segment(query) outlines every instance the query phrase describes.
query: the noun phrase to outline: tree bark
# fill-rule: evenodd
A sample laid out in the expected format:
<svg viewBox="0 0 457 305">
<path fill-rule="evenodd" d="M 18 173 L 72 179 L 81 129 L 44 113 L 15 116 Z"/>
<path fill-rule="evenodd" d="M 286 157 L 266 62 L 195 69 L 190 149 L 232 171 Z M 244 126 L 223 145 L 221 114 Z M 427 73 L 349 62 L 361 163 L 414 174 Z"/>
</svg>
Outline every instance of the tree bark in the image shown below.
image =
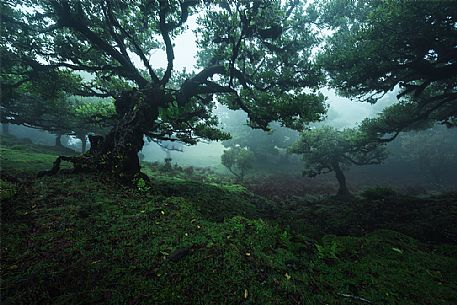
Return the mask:
<svg viewBox="0 0 457 305">
<path fill-rule="evenodd" d="M 82 145 L 81 152 L 84 153 L 86 152 L 87 148 L 87 142 L 86 135 L 84 135 L 81 139 Z"/>
<path fill-rule="evenodd" d="M 158 96 L 153 94 L 146 96 L 138 91 L 124 92 L 116 101 L 116 109 L 119 119 L 117 123 L 105 137 L 98 135 L 95 136 L 89 135 L 89 139 L 91 146 L 89 151 L 77 157 L 59 157 L 51 170 L 39 173 L 39 176 L 48 176 L 56 174 L 60 168 L 60 161 L 65 161 L 73 163 L 74 171 L 89 171 L 104 172 L 117 177 L 126 182 L 132 182 L 135 178 L 140 177 L 147 179 L 140 171 L 140 165 L 138 153 L 143 147 L 144 143 L 143 139 L 145 131 L 154 128 L 154 123 L 158 116 L 159 111 L 155 103 L 145 100 Z"/>
<path fill-rule="evenodd" d="M 85 133 L 77 133 L 76 137 L 81 141 L 81 153 L 85 153 L 87 149 L 87 134 Z"/>
<path fill-rule="evenodd" d="M 55 146 L 58 147 L 63 147 L 62 142 L 61 144 L 61 139 L 62 135 L 61 134 L 57 134 L 56 137 L 55 142 Z"/>
<path fill-rule="evenodd" d="M 339 188 L 337 194 L 337 196 L 346 196 L 350 195 L 350 193 L 348 189 L 346 184 L 346 180 L 343 172 L 338 162 L 335 162 L 332 166 L 339 184 Z"/>
</svg>

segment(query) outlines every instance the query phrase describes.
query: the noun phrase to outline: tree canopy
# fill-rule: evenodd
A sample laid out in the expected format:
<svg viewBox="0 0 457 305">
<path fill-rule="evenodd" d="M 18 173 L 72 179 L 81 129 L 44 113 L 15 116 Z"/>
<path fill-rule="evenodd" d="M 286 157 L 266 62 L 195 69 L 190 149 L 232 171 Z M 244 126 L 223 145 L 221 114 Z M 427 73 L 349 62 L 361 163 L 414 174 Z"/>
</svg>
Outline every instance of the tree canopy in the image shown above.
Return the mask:
<svg viewBox="0 0 457 305">
<path fill-rule="evenodd" d="M 94 81 L 80 85 L 80 94 L 109 95 L 116 97 L 122 90 L 135 88 L 142 89 L 155 86 L 164 88 L 164 96 L 156 102 L 157 106 L 171 106 L 175 103 L 190 108 L 184 112 L 197 116 L 213 105 L 206 99 L 208 95 L 216 93 L 231 96 L 225 101 L 235 108 L 243 108 L 256 126 L 265 127 L 273 119 L 281 120 L 285 124 L 302 128 L 299 124 L 318 119 L 324 110 L 321 96 L 303 93 L 303 88 L 317 86 L 322 79 L 318 69 L 313 68 L 309 59 L 310 52 L 316 41 L 306 25 L 313 20 L 308 20 L 300 3 L 293 1 L 283 4 L 279 1 L 208 1 L 204 3 L 197 1 L 101 1 L 9 1 L 2 10 L 5 36 L 2 45 L 3 57 L 16 57 L 11 63 L 20 63 L 25 71 L 14 71 L 15 83 L 29 81 L 31 72 L 60 68 L 95 73 Z M 206 13 L 200 18 L 198 27 L 200 52 L 199 57 L 200 72 L 193 74 L 185 74 L 173 70 L 174 54 L 172 41 L 184 28 L 189 16 L 202 6 Z M 151 52 L 161 48 L 166 50 L 168 63 L 165 70 L 152 68 Z M 143 65 L 136 63 L 138 57 Z"/>
<path fill-rule="evenodd" d="M 373 0 L 365 1 L 337 0 L 320 1 L 320 26 L 331 28 L 332 32 L 327 40 L 319 61 L 327 71 L 330 78 L 330 85 L 343 95 L 374 103 L 386 93 L 399 87 L 399 103 L 391 107 L 381 119 L 365 123 L 382 135 L 386 133 L 397 134 L 403 130 L 425 121 L 440 121 L 450 126 L 454 125 L 457 114 L 457 53 L 455 49 L 457 42 L 457 3 L 453 1 L 427 1 Z"/>
<path fill-rule="evenodd" d="M 11 90 L 7 90 L 3 92 L 1 108 L 1 122 L 4 123 L 22 125 L 33 128 L 42 129 L 55 134 L 70 134 L 75 135 L 82 132 L 86 134 L 89 132 L 100 132 L 102 128 L 112 125 L 112 120 L 115 113 L 113 101 L 109 99 L 92 98 L 72 96 L 66 89 L 65 74 L 57 73 L 45 73 L 37 81 L 25 83 Z"/>
<path fill-rule="evenodd" d="M 102 149 L 92 161 L 95 167 L 101 163 L 100 155 L 106 157 L 103 168 L 110 170 L 116 168 L 130 176 L 140 170 L 134 157 L 143 144 L 143 135 L 158 139 L 180 140 L 192 143 L 199 137 L 213 139 L 227 138 L 226 134 L 217 129 L 217 120 L 212 113 L 215 97 L 233 109 L 242 109 L 248 113 L 252 127 L 267 129 L 268 123 L 274 120 L 293 128 L 302 129 L 304 124 L 319 119 L 325 111 L 324 96 L 305 89 L 316 88 L 323 80 L 320 70 L 314 67 L 310 59 L 311 52 L 317 41 L 311 30 L 312 18 L 306 14 L 301 1 L 165 1 L 120 1 L 102 0 L 86 1 L 25 0 L 3 2 L 1 12 L 3 33 L 0 48 L 2 57 L 11 63 L 2 70 L 2 88 L 12 88 L 27 82 L 33 82 L 33 75 L 40 71 L 87 71 L 95 77 L 90 81 L 81 81 L 76 89 L 80 95 L 111 96 L 115 98 L 117 121 L 112 132 L 105 139 Z M 189 16 L 200 12 L 196 31 L 198 35 L 198 70 L 193 73 L 174 71 L 175 56 L 173 40 L 184 30 Z M 157 48 L 165 50 L 167 57 L 166 69 L 153 68 L 154 52 Z M 106 166 L 115 164 L 122 162 L 121 166 Z"/>
</svg>

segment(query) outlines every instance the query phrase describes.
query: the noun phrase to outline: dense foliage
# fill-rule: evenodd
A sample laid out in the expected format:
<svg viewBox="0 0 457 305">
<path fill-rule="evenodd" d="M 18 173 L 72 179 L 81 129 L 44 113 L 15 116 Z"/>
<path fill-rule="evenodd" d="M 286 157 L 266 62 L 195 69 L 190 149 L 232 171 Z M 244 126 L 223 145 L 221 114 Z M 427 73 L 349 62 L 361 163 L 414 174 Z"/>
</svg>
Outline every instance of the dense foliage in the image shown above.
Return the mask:
<svg viewBox="0 0 457 305">
<path fill-rule="evenodd" d="M 4 99 L 1 106 L 1 120 L 3 124 L 14 124 L 47 131 L 57 135 L 56 145 L 60 145 L 60 139 L 61 135 L 71 135 L 80 139 L 82 143 L 82 152 L 85 152 L 86 142 L 86 138 L 89 133 L 96 133 L 103 134 L 107 132 L 112 125 L 115 112 L 113 102 L 109 100 L 97 98 L 78 98 L 69 96 L 62 94 L 55 98 L 49 98 L 43 97 L 40 93 L 34 92 L 28 88 L 20 88 L 20 90 L 16 90 L 14 97 Z"/>
<path fill-rule="evenodd" d="M 338 0 L 330 1 L 320 1 L 319 9 L 320 15 L 320 24 L 332 30 L 320 58 L 320 62 L 327 71 L 330 78 L 330 85 L 346 96 L 353 97 L 374 103 L 386 93 L 399 87 L 399 102 L 386 110 L 380 118 L 365 122 L 365 128 L 371 131 L 381 138 L 386 134 L 395 134 L 429 120 L 442 122 L 450 126 L 454 125 L 457 112 L 457 94 L 456 90 L 457 60 L 455 49 L 457 42 L 457 3 L 453 1 L 407 1 L 393 0 L 383 1 L 379 0 L 361 1 Z"/>
</svg>

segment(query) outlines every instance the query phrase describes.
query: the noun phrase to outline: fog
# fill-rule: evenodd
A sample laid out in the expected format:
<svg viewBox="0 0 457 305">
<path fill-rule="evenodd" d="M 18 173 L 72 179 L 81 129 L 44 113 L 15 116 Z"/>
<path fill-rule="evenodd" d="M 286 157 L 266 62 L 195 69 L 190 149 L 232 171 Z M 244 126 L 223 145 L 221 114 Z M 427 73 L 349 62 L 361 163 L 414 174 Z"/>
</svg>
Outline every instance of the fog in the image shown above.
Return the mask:
<svg viewBox="0 0 457 305">
<path fill-rule="evenodd" d="M 395 183 L 436 185 L 440 184 L 455 185 L 453 181 L 457 181 L 457 176 L 450 170 L 439 172 L 442 165 L 430 165 L 428 169 L 420 165 L 420 158 L 405 160 L 401 148 L 405 139 L 417 136 L 415 132 L 401 135 L 398 140 L 388 145 L 389 157 L 382 165 L 377 165 L 353 168 L 347 173 L 356 185 L 361 181 L 367 185 L 384 184 L 391 184 L 393 178 Z M 278 148 L 279 142 L 294 137 L 298 139 L 299 134 L 291 130 L 287 131 L 276 123 L 270 124 L 271 131 L 252 130 L 247 125 L 247 115 L 241 111 L 233 111 L 217 102 L 215 111 L 219 118 L 219 124 L 222 129 L 231 132 L 234 138 L 239 137 L 237 133 L 242 132 L 244 137 L 261 138 L 271 138 L 272 150 L 276 155 L 257 159 L 254 169 L 266 169 L 262 174 L 273 173 L 279 171 L 295 176 L 301 176 L 303 164 L 299 156 L 288 154 L 287 147 Z M 165 158 L 170 158 L 173 165 L 185 166 L 208 167 L 221 173 L 230 174 L 221 163 L 221 156 L 230 144 L 222 141 L 206 141 L 200 142 L 196 145 L 189 145 L 174 143 L 168 146 L 179 149 L 165 149 L 160 145 L 145 138 L 145 145 L 140 154 L 145 162 L 164 162 Z M 324 88 L 319 91 L 325 96 L 328 109 L 326 116 L 322 121 L 310 123 L 309 127 L 314 128 L 325 126 L 332 126 L 340 130 L 355 127 L 364 119 L 376 117 L 384 108 L 397 102 L 398 89 L 389 92 L 375 104 L 364 103 L 339 96 L 334 89 Z M 187 29 L 177 36 L 174 41 L 175 46 L 174 51 L 175 55 L 174 70 L 196 71 L 196 58 L 197 52 L 196 35 L 194 31 L 198 14 L 189 17 Z M 21 138 L 27 138 L 37 144 L 54 145 L 56 136 L 50 133 L 21 126 L 10 125 L 10 133 Z M 167 63 L 165 50 L 156 49 L 149 56 L 155 60 L 150 62 L 153 68 L 165 68 Z M 75 150 L 81 150 L 81 141 L 73 136 L 63 136 L 63 145 Z M 448 130 L 439 126 L 434 129 L 445 138 L 456 139 L 457 135 L 455 130 Z M 142 61 L 136 54 L 128 53 L 135 65 L 144 68 Z M 84 71 L 79 74 L 86 79 L 91 79 L 92 75 Z M 324 175 L 318 179 L 332 180 L 331 175 Z M 455 163 L 450 160 L 447 169 L 454 169 Z M 283 132 L 289 134 L 275 138 L 275 134 Z M 454 141 L 449 148 L 457 151 L 457 147 Z M 285 157 L 288 164 L 282 163 Z M 441 175 L 447 179 L 436 178 Z M 436 166 L 436 170 L 431 170 L 432 166 Z M 436 147 L 441 145 L 437 142 Z M 439 137 L 434 140 L 439 141 Z M 247 147 L 245 143 L 241 145 Z M 435 172 L 432 176 L 431 171 Z"/>
<path fill-rule="evenodd" d="M 330 125 L 339 128 L 345 128 L 354 127 L 365 118 L 376 116 L 384 108 L 395 102 L 396 91 L 393 91 L 385 96 L 376 104 L 363 103 L 348 99 L 337 95 L 334 89 L 324 88 L 319 91 L 327 97 L 327 102 L 329 106 L 327 116 L 322 122 L 311 124 L 311 126 Z M 220 157 L 225 149 L 221 142 L 205 143 L 201 142 L 193 146 L 182 146 L 182 152 L 176 151 L 172 152 L 172 161 L 185 166 L 191 165 L 198 166 L 220 168 Z M 196 63 L 196 55 L 198 49 L 196 43 L 196 35 L 193 31 L 196 25 L 196 20 L 199 16 L 195 15 L 188 21 L 188 29 L 176 37 L 175 56 L 174 69 L 179 70 L 194 71 Z M 156 144 L 150 141 L 141 152 L 144 156 L 144 160 L 152 162 L 163 161 L 167 154 Z M 153 54 L 156 61 L 152 62 L 153 67 L 162 68 L 166 68 L 166 53 L 162 50 L 158 50 Z M 228 113 L 232 111 L 218 104 L 217 112 L 219 117 L 221 126 L 228 123 L 227 121 Z M 140 59 L 133 54 L 135 64 L 139 66 L 143 66 Z"/>
<path fill-rule="evenodd" d="M 327 102 L 329 106 L 327 116 L 323 121 L 310 124 L 310 126 L 317 126 L 328 125 L 333 126 L 339 129 L 355 127 L 365 118 L 374 117 L 385 107 L 395 103 L 395 93 L 393 92 L 385 96 L 376 104 L 363 103 L 348 99 L 337 95 L 335 91 L 327 88 L 320 91 L 327 97 Z M 176 151 L 172 152 L 172 161 L 182 165 L 188 166 L 188 165 L 217 167 L 220 163 L 220 157 L 223 153 L 224 147 L 221 142 L 201 142 L 196 145 L 182 145 L 182 152 Z M 230 120 L 231 116 L 236 115 L 240 120 L 236 123 L 245 125 L 248 118 L 246 114 L 240 110 L 236 112 L 218 104 L 217 113 L 222 127 L 228 124 L 234 124 Z M 166 154 L 156 143 L 149 142 L 142 151 L 146 160 L 152 162 L 165 160 Z M 275 133 L 275 127 L 271 131 Z M 252 132 L 258 132 L 257 130 Z"/>
</svg>

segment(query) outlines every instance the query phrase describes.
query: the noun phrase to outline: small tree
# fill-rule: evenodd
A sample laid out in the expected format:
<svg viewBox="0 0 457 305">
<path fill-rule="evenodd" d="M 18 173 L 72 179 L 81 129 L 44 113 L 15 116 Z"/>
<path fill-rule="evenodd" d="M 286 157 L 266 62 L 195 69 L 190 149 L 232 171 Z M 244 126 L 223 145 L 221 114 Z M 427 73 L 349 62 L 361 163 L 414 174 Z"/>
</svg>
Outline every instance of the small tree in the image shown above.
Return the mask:
<svg viewBox="0 0 457 305">
<path fill-rule="evenodd" d="M 247 173 L 251 168 L 254 160 L 254 156 L 253 152 L 245 148 L 243 148 L 236 146 L 229 149 L 225 150 L 221 158 L 222 163 L 232 174 L 236 176 L 238 180 L 242 181 Z"/>
<path fill-rule="evenodd" d="M 368 138 L 358 129 L 345 129 L 341 131 L 329 126 L 307 131 L 302 134 L 300 139 L 290 149 L 291 153 L 301 154 L 305 163 L 305 168 L 303 174 L 312 177 L 324 173 L 334 172 L 339 184 L 339 188 L 337 196 L 348 196 L 350 193 L 347 187 L 343 169 L 348 166 L 353 165 L 357 165 L 380 164 L 386 157 L 384 146 L 378 142 L 368 141 Z"/>
</svg>

